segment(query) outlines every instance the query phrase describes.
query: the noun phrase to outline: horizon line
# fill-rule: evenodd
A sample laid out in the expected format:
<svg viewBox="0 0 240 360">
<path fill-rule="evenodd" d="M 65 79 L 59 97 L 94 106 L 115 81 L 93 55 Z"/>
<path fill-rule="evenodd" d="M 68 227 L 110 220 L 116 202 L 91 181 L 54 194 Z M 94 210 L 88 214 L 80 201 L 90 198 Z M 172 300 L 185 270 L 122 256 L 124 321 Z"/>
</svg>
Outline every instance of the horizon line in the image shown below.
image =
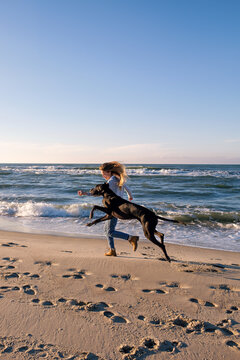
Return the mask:
<svg viewBox="0 0 240 360">
<path fill-rule="evenodd" d="M 191 163 L 172 163 L 174 162 L 169 163 L 165 163 L 147 162 L 141 162 L 143 163 L 137 162 L 127 162 L 119 161 L 120 163 L 128 165 L 233 165 L 240 166 L 240 163 Z M 46 165 L 84 165 L 93 164 L 99 165 L 97 164 L 102 164 L 102 162 L 77 162 L 79 163 L 73 162 L 46 162 L 0 162 L 1 166 L 2 164 L 6 165 L 10 164 L 14 165 L 27 164 Z"/>
</svg>

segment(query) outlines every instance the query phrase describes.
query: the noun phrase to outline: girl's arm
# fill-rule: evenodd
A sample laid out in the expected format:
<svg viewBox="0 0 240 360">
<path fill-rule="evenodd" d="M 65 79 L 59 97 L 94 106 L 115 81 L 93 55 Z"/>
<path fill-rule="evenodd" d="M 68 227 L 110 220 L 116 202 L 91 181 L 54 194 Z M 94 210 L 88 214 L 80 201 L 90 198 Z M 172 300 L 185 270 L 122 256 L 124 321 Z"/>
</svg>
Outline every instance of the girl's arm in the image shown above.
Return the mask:
<svg viewBox="0 0 240 360">
<path fill-rule="evenodd" d="M 118 183 L 119 185 L 119 181 L 116 176 L 112 176 L 108 182 L 109 187 L 116 195 L 117 193 L 119 188 Z M 123 189 L 127 192 L 128 196 L 128 200 L 131 201 L 133 199 L 132 194 L 129 188 L 125 183 L 123 186 Z"/>
<path fill-rule="evenodd" d="M 79 196 L 86 196 L 84 195 L 89 196 L 90 196 L 90 193 L 89 192 L 85 192 L 81 190 L 79 190 L 78 193 Z"/>
<path fill-rule="evenodd" d="M 133 198 L 132 193 L 129 187 L 125 184 L 124 183 L 124 188 L 128 195 L 128 199 L 129 201 L 133 200 Z"/>
</svg>

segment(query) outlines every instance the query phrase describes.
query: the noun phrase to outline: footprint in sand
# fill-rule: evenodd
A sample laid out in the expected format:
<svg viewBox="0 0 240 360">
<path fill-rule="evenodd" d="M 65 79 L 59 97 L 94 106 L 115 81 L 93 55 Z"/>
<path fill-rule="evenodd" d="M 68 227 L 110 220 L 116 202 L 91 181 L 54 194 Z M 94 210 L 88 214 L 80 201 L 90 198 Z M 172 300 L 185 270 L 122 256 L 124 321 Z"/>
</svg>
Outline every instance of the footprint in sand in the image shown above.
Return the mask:
<svg viewBox="0 0 240 360">
<path fill-rule="evenodd" d="M 188 289 L 191 287 L 187 285 L 183 285 L 178 282 L 168 282 L 170 283 L 165 282 L 161 282 L 158 284 L 164 287 L 178 289 L 176 288 L 183 289 Z"/>
<path fill-rule="evenodd" d="M 190 298 L 189 301 L 193 303 L 199 304 L 207 307 L 218 307 L 218 305 L 208 301 L 200 300 L 199 300 L 195 298 Z"/>
<path fill-rule="evenodd" d="M 18 260 L 16 258 L 4 257 L 1 259 L 5 261 L 14 262 Z"/>
<path fill-rule="evenodd" d="M 89 312 L 96 312 L 102 314 L 103 314 L 104 317 L 110 319 L 112 323 L 117 323 L 122 324 L 130 322 L 125 318 L 119 315 L 117 315 L 112 312 L 108 310 L 105 309 L 107 309 L 111 306 L 104 302 L 100 302 L 94 303 L 90 302 L 86 303 L 81 301 L 79 302 L 75 300 L 74 299 L 71 303 L 72 306 L 77 306 L 81 308 L 81 310 L 85 310 Z"/>
<path fill-rule="evenodd" d="M 201 321 L 201 320 L 185 318 L 181 316 L 177 316 L 177 317 L 170 320 L 170 325 L 174 326 L 178 326 L 186 329 L 186 334 L 193 333 L 214 333 L 219 334 L 225 336 L 231 336 L 235 334 L 235 330 L 230 327 L 231 323 L 227 323 L 228 327 L 226 327 L 226 324 L 224 320 L 216 325 L 209 322 Z"/>
<path fill-rule="evenodd" d="M 143 255 L 144 259 L 148 259 L 153 258 L 159 260 L 160 260 L 160 258 L 156 258 L 155 254 L 145 253 L 142 252 L 141 255 Z"/>
<path fill-rule="evenodd" d="M 230 341 L 232 340 L 228 341 L 227 340 L 226 345 L 237 350 L 240 350 L 240 343 L 236 343 L 235 341 Z"/>
<path fill-rule="evenodd" d="M 178 326 L 183 327 L 181 328 L 186 328 L 186 332 L 188 333 L 197 332 L 195 333 L 206 332 L 216 332 L 214 331 L 218 328 L 215 325 L 207 322 L 204 322 L 199 320 L 191 319 L 187 319 L 179 316 L 172 320 L 172 324 Z"/>
<path fill-rule="evenodd" d="M 68 299 L 61 297 L 63 298 L 59 298 L 56 302 L 54 302 L 50 300 L 41 300 L 38 298 L 32 299 L 32 303 L 41 305 L 46 306 L 50 306 L 65 305 L 75 309 L 96 312 L 102 312 L 106 310 L 104 309 L 109 307 L 109 305 L 104 302 L 93 303 L 91 302 L 86 302 L 75 299 Z"/>
<path fill-rule="evenodd" d="M 2 243 L 1 246 L 6 247 L 16 247 L 14 246 L 20 247 L 24 247 L 24 248 L 28 246 L 24 245 L 21 245 L 13 242 L 9 242 L 7 243 Z"/>
<path fill-rule="evenodd" d="M 34 304 L 38 304 L 41 305 L 45 307 L 52 307 L 57 305 L 52 302 L 53 301 L 47 300 L 41 300 L 37 298 L 33 299 L 30 301 Z"/>
<path fill-rule="evenodd" d="M 150 318 L 149 323 L 155 325 L 164 325 L 165 323 L 165 322 L 161 320 L 156 316 L 154 316 Z"/>
<path fill-rule="evenodd" d="M 39 279 L 40 277 L 40 275 L 36 274 L 32 274 L 28 272 L 23 272 L 25 273 L 20 274 L 27 277 L 30 277 L 32 279 Z"/>
<path fill-rule="evenodd" d="M 109 286 L 105 286 L 101 284 L 97 284 L 95 285 L 98 289 L 99 288 L 105 291 L 112 292 L 118 291 L 113 287 Z"/>
<path fill-rule="evenodd" d="M 87 352 L 83 352 L 71 353 L 63 350 L 59 347 L 55 345 L 47 343 L 47 344 L 42 341 L 35 340 L 30 333 L 27 338 L 4 337 L 0 337 L 0 356 L 6 354 L 10 353 L 12 359 L 24 358 L 25 359 L 32 358 L 37 359 L 41 358 L 56 359 L 62 359 L 75 360 L 79 359 L 84 360 L 90 359 L 99 360 L 104 360 L 100 357 L 92 353 Z"/>
<path fill-rule="evenodd" d="M 230 308 L 226 310 L 227 315 L 228 314 L 232 314 L 234 312 L 239 310 L 240 309 L 236 306 L 231 306 Z"/>
<path fill-rule="evenodd" d="M 130 322 L 128 320 L 121 316 L 117 315 L 110 311 L 105 309 L 110 307 L 111 306 L 104 302 L 101 302 L 95 303 L 89 302 L 86 304 L 82 302 L 82 306 L 81 304 L 82 309 L 92 312 L 97 312 L 103 314 L 104 317 L 109 319 L 112 323 L 116 323 L 123 324 Z"/>
<path fill-rule="evenodd" d="M 0 269 L 6 270 L 10 270 L 15 269 L 15 266 L 13 265 L 0 265 Z"/>
<path fill-rule="evenodd" d="M 120 352 L 121 353 L 125 355 L 125 354 L 129 354 L 135 349 L 134 346 L 124 345 L 122 345 L 119 350 Z"/>
<path fill-rule="evenodd" d="M 139 278 L 131 275 L 132 274 L 122 274 L 124 275 L 111 274 L 110 276 L 115 279 L 127 281 L 132 280 L 132 281 L 139 280 Z"/>
<path fill-rule="evenodd" d="M 17 258 L 5 257 L 4 257 L 1 259 L 5 262 L 9 262 L 7 263 L 12 264 L 16 262 L 21 262 L 23 261 Z"/>
<path fill-rule="evenodd" d="M 156 343 L 158 342 L 153 339 L 149 338 L 146 338 L 142 340 L 142 345 L 148 348 L 148 349 L 152 349 L 157 347 L 158 344 Z"/>
<path fill-rule="evenodd" d="M 126 281 L 130 280 L 131 279 L 131 275 L 129 274 L 123 275 L 111 274 L 110 276 L 113 278 L 122 279 Z"/>
<path fill-rule="evenodd" d="M 35 261 L 34 264 L 36 265 L 47 266 L 51 266 L 54 264 L 50 261 Z"/>
<path fill-rule="evenodd" d="M 15 269 L 15 266 L 11 265 L 6 265 L 8 266 L 2 267 L 8 270 L 13 269 Z"/>
<path fill-rule="evenodd" d="M 62 275 L 63 278 L 82 279 L 85 279 L 87 275 L 92 275 L 92 273 L 88 272 L 85 270 L 79 270 L 72 268 L 71 268 L 67 270 L 71 273 Z"/>
<path fill-rule="evenodd" d="M 58 299 L 55 303 L 50 300 L 40 300 L 39 298 L 35 298 L 30 301 L 35 305 L 41 305 L 45 307 L 54 307 L 63 305 L 75 310 L 76 311 L 84 311 L 103 314 L 104 317 L 109 319 L 112 323 L 119 324 L 124 324 L 129 322 L 127 319 L 122 316 L 115 314 L 107 309 L 111 306 L 104 302 L 96 302 L 98 303 L 80 301 L 75 299 L 67 299 L 62 297 Z"/>
<path fill-rule="evenodd" d="M 14 272 L 3 272 L 0 274 L 5 280 L 12 279 L 16 279 L 20 277 L 20 273 Z"/>
<path fill-rule="evenodd" d="M 54 305 L 51 301 L 47 300 L 43 300 L 45 301 L 41 301 L 40 304 L 44 306 L 54 306 Z"/>
<path fill-rule="evenodd" d="M 240 292 L 240 289 L 238 288 L 232 288 L 225 284 L 222 284 L 218 285 L 213 285 L 208 288 L 216 290 L 221 290 L 229 292 Z"/>
<path fill-rule="evenodd" d="M 104 311 L 103 314 L 106 318 L 110 319 L 113 323 L 118 323 L 122 324 L 124 323 L 128 323 L 129 321 L 123 317 L 118 315 L 116 315 L 113 313 L 109 311 Z"/>
<path fill-rule="evenodd" d="M 89 310 L 90 308 L 90 303 L 88 303 L 74 299 L 69 299 L 69 300 L 62 298 L 58 299 L 58 302 L 61 303 L 65 303 L 66 305 L 76 307 L 76 306 L 82 308 L 87 306 L 88 304 L 89 306 Z"/>
<path fill-rule="evenodd" d="M 231 291 L 231 289 L 228 285 L 224 284 L 219 284 L 221 285 L 217 285 L 213 286 L 215 285 L 208 287 L 211 289 L 216 289 L 220 290 Z"/>
<path fill-rule="evenodd" d="M 119 349 L 120 353 L 122 354 L 124 359 L 130 359 L 134 360 L 135 359 L 146 358 L 151 355 L 156 354 L 160 352 L 164 352 L 179 353 L 180 351 L 179 349 L 187 347 L 187 344 L 184 343 L 179 341 L 175 341 L 163 340 L 165 341 L 159 343 L 159 341 L 155 339 L 151 338 L 145 338 L 141 340 L 140 346 L 137 347 L 129 345 L 122 345 Z"/>
<path fill-rule="evenodd" d="M 39 279 L 40 277 L 40 275 L 38 274 L 29 274 L 29 277 L 32 279 Z"/>
<path fill-rule="evenodd" d="M 154 339 L 150 338 L 146 338 L 141 341 L 141 345 L 138 347 L 133 346 L 129 345 L 123 345 L 119 348 L 119 352 L 124 356 L 124 359 L 137 359 L 144 358 L 153 354 L 157 352 L 159 345 L 158 341 Z"/>
<path fill-rule="evenodd" d="M 171 342 L 171 341 L 166 340 L 162 342 L 161 342 L 159 346 L 159 351 L 165 352 L 163 351 L 174 353 L 179 353 L 181 348 L 186 348 L 187 346 L 187 344 L 183 342 L 179 341 L 175 341 Z"/>
<path fill-rule="evenodd" d="M 13 352 L 13 347 L 11 346 L 6 346 L 5 348 L 4 346 L 1 352 L 3 354 L 9 353 Z"/>
<path fill-rule="evenodd" d="M 15 291 L 20 291 L 20 287 L 16 286 L 10 287 L 12 286 L 0 286 L 0 291 L 1 291 L 0 295 L 1 299 L 3 297 L 2 292 L 6 293 L 4 292 Z"/>
<path fill-rule="evenodd" d="M 56 306 L 57 305 L 52 302 L 53 301 L 47 300 L 40 300 L 39 298 L 35 298 L 30 301 L 34 304 L 36 304 L 48 307 Z"/>
<path fill-rule="evenodd" d="M 31 285 L 24 285 L 22 288 L 25 294 L 30 295 L 35 295 L 36 293 L 36 292 L 32 287 Z"/>
<path fill-rule="evenodd" d="M 149 324 L 156 325 L 164 325 L 165 323 L 165 321 L 161 320 L 156 316 L 152 316 L 148 321 Z M 147 320 L 145 316 L 143 315 L 139 315 L 138 318 L 138 320 L 145 321 Z"/>
<path fill-rule="evenodd" d="M 155 350 L 158 346 L 159 345 L 157 340 L 150 338 L 146 338 L 142 339 L 142 342 L 141 342 L 143 346 L 149 349 L 154 349 L 155 347 Z"/>
<path fill-rule="evenodd" d="M 0 276 L 6 280 L 11 279 L 17 279 L 23 277 L 30 277 L 32 279 L 39 279 L 40 277 L 40 275 L 36 274 L 32 274 L 28 272 L 20 273 L 18 272 L 2 271 L 0 272 Z M 12 270 L 16 267 L 12 266 L 8 266 L 4 268 Z"/>
<path fill-rule="evenodd" d="M 159 285 L 160 285 L 171 288 L 179 288 L 180 286 L 181 285 L 177 282 L 172 282 L 168 283 L 164 282 L 160 282 Z"/>
<path fill-rule="evenodd" d="M 109 286 L 107 287 L 103 287 L 104 292 L 105 291 L 112 292 L 118 291 L 113 287 Z"/>
<path fill-rule="evenodd" d="M 163 294 L 167 294 L 168 292 L 164 290 L 160 289 L 142 289 L 142 292 L 146 293 L 150 293 Z"/>
<path fill-rule="evenodd" d="M 180 271 L 192 273 L 206 272 L 221 273 L 223 272 L 224 266 L 217 266 L 217 264 L 213 265 L 215 264 L 210 265 L 208 264 L 190 264 L 185 263 L 178 265 L 178 270 Z"/>
<path fill-rule="evenodd" d="M 148 321 L 149 324 L 156 325 L 156 326 L 159 325 L 164 325 L 165 323 L 166 322 L 160 319 L 156 316 L 152 316 Z M 136 318 L 141 321 L 145 321 L 147 320 L 145 316 L 144 315 L 140 315 Z"/>
</svg>

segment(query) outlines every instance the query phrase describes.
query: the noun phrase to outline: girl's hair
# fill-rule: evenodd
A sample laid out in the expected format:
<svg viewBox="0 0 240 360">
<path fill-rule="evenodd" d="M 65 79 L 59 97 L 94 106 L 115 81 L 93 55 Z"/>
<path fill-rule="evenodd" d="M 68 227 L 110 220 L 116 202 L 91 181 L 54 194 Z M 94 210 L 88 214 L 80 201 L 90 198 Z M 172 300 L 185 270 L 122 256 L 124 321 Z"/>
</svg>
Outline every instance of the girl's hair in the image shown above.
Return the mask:
<svg viewBox="0 0 240 360">
<path fill-rule="evenodd" d="M 118 186 L 121 188 L 125 182 L 127 178 L 127 175 L 125 166 L 116 161 L 111 161 L 113 162 L 107 162 L 102 164 L 99 168 L 102 171 L 110 171 L 113 175 L 117 175 L 118 176 L 120 180 Z"/>
</svg>

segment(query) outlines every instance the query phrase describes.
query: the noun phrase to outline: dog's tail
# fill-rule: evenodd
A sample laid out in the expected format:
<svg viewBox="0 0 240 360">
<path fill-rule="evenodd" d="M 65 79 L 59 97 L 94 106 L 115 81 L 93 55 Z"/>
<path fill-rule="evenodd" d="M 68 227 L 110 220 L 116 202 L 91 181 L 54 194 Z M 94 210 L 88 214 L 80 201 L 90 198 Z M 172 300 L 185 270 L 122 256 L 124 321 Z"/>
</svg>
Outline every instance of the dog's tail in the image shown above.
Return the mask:
<svg viewBox="0 0 240 360">
<path fill-rule="evenodd" d="M 186 225 L 182 222 L 177 220 L 165 218 L 161 216 L 157 215 L 158 218 L 165 221 L 176 223 Z"/>
</svg>

